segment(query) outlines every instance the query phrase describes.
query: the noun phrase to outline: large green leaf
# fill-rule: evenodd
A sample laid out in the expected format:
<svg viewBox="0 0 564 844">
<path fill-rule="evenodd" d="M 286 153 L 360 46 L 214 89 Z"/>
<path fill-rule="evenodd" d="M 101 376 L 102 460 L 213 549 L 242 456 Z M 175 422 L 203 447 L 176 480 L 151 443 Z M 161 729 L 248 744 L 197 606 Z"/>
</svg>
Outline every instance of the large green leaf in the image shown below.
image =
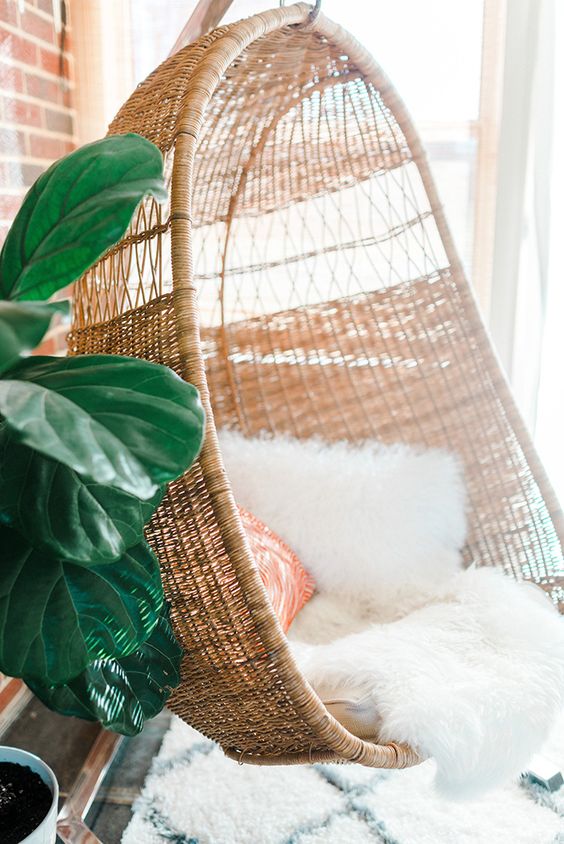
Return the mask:
<svg viewBox="0 0 564 844">
<path fill-rule="evenodd" d="M 117 660 L 96 660 L 77 677 L 64 686 L 48 687 L 30 682 L 30 688 L 48 707 L 62 714 L 100 721 L 103 726 L 126 735 L 135 735 L 141 731 L 145 722 L 161 711 L 171 692 L 180 683 L 180 665 L 182 653 L 173 633 L 165 611 L 150 636 L 139 650 L 127 657 Z"/>
<path fill-rule="evenodd" d="M 92 660 L 126 656 L 138 649 L 151 633 L 158 620 L 163 602 L 163 595 L 158 562 L 146 544 L 141 544 L 129 550 L 115 563 L 89 568 L 54 558 L 32 548 L 25 538 L 7 527 L 0 528 L 0 670 L 10 676 L 23 676 L 47 686 L 64 684 L 82 672 Z"/>
<path fill-rule="evenodd" d="M 99 483 L 115 486 L 146 500 L 156 494 L 158 486 L 151 479 L 139 461 L 119 437 L 119 429 L 117 436 L 73 402 L 58 393 L 30 381 L 11 379 L 0 380 L 0 415 L 4 417 L 4 424 L 15 440 L 67 465 L 83 476 Z"/>
<path fill-rule="evenodd" d="M 136 207 L 145 194 L 151 194 L 159 201 L 164 201 L 167 196 L 163 181 L 163 163 L 160 151 L 146 139 L 134 133 L 106 138 L 84 146 L 52 165 L 35 183 L 27 194 L 7 236 L 0 257 L 0 297 L 15 299 L 48 299 L 53 293 L 76 279 L 124 234 Z"/>
<path fill-rule="evenodd" d="M 0 301 L 0 373 L 6 371 L 11 366 L 23 355 L 29 354 L 40 342 L 49 328 L 54 313 L 68 313 L 69 303 L 65 301 L 50 303 L 12 302 Z"/>
<path fill-rule="evenodd" d="M 155 484 L 162 485 L 181 475 L 193 462 L 200 450 L 204 433 L 204 412 L 196 389 L 167 368 L 141 359 L 106 355 L 87 355 L 67 358 L 53 358 L 35 357 L 23 361 L 9 374 L 14 378 L 24 379 L 49 390 L 87 412 L 96 423 L 121 440 L 131 454 L 142 466 Z M 133 489 L 120 487 L 144 497 Z"/>
<path fill-rule="evenodd" d="M 0 523 L 11 525 L 26 536 L 34 547 L 42 549 L 54 556 L 87 565 L 94 565 L 119 559 L 127 549 L 143 540 L 143 529 L 161 500 L 164 492 L 162 487 L 150 501 L 141 501 L 135 497 L 118 489 L 85 481 L 73 470 L 33 450 L 15 443 L 5 435 L 0 434 Z"/>
</svg>

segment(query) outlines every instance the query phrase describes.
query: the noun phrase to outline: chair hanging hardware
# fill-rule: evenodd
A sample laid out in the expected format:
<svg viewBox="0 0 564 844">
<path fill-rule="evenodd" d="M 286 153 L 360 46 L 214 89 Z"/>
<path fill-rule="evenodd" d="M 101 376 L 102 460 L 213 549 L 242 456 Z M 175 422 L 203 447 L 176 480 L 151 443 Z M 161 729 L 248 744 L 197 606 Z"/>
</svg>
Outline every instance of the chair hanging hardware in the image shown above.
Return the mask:
<svg viewBox="0 0 564 844">
<path fill-rule="evenodd" d="M 321 0 L 315 0 L 315 4 L 313 5 L 310 13 L 308 17 L 307 23 L 311 24 L 316 20 L 320 12 L 321 8 Z M 286 7 L 286 0 L 279 0 L 280 9 Z"/>
</svg>

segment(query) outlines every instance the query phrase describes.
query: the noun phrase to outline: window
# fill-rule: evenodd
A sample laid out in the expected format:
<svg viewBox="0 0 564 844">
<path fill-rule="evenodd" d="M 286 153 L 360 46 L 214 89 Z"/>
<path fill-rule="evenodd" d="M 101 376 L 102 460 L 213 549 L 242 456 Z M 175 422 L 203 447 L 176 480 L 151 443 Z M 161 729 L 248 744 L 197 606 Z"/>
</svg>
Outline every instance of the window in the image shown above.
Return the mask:
<svg viewBox="0 0 564 844">
<path fill-rule="evenodd" d="M 355 35 L 375 56 L 402 96 L 422 136 L 455 239 L 468 273 L 472 274 L 476 185 L 477 173 L 482 50 L 483 4 L 480 0 L 426 0 L 397 0 L 393 3 L 368 3 L 364 0 L 323 0 L 323 12 Z M 167 55 L 195 6 L 177 0 L 167 3 L 167 15 L 163 15 L 160 0 L 132 0 L 132 33 L 134 76 L 137 84 Z M 235 0 L 223 19 L 226 23 L 263 10 L 269 5 L 262 0 Z"/>
</svg>

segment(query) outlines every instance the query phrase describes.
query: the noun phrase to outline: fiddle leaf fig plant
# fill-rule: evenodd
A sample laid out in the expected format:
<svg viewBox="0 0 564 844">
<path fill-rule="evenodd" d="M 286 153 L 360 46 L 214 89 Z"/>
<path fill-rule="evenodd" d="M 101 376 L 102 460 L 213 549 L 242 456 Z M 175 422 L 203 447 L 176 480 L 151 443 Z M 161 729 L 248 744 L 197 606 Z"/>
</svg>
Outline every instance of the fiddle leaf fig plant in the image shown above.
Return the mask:
<svg viewBox="0 0 564 844">
<path fill-rule="evenodd" d="M 140 200 L 147 194 L 162 202 L 168 198 L 163 180 L 163 164 L 160 150 L 145 139 L 135 133 L 112 137 L 84 146 L 54 164 L 39 177 L 26 196 L 5 240 L 0 257 L 0 292 L 3 298 L 21 300 L 44 300 L 79 277 L 123 235 Z"/>
<path fill-rule="evenodd" d="M 174 637 L 165 611 L 161 615 L 151 634 L 137 651 L 126 657 L 118 659 L 95 660 L 80 674 L 63 686 L 47 688 L 30 682 L 31 689 L 48 706 L 65 715 L 71 715 L 89 720 L 108 720 L 108 710 L 112 712 L 112 728 L 126 735 L 133 735 L 139 732 L 146 720 L 155 716 L 162 708 L 162 689 L 180 683 L 179 666 L 181 651 Z"/>
<path fill-rule="evenodd" d="M 0 374 L 17 362 L 21 356 L 31 353 L 36 346 L 40 343 L 47 331 L 55 313 L 68 314 L 70 304 L 66 301 L 49 303 L 21 302 L 0 301 Z"/>
<path fill-rule="evenodd" d="M 79 277 L 123 236 L 137 206 L 148 194 L 160 202 L 166 199 L 162 157 L 157 148 L 141 136 L 130 134 L 104 139 L 77 150 L 48 169 L 29 191 L 0 252 L 0 671 L 23 679 L 45 704 L 62 713 L 99 721 L 109 728 L 132 735 L 160 710 L 180 678 L 181 651 L 171 627 L 156 557 L 144 538 L 144 528 L 162 499 L 168 483 L 181 475 L 197 457 L 203 440 L 205 420 L 197 390 L 166 367 L 135 358 L 101 354 L 66 358 L 29 355 L 44 337 L 55 314 L 68 313 L 68 303 L 43 301 Z"/>
</svg>

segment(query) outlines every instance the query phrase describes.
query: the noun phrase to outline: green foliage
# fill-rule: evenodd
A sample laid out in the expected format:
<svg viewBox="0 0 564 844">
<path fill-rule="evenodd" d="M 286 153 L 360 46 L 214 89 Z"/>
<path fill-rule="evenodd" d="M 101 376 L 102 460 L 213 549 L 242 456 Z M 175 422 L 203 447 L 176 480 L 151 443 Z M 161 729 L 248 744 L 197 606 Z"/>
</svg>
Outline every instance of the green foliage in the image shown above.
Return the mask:
<svg viewBox="0 0 564 844">
<path fill-rule="evenodd" d="M 86 413 L 91 421 L 93 440 L 106 444 L 110 453 L 111 472 L 114 476 L 111 480 L 98 476 L 95 470 L 84 472 L 90 479 L 115 486 L 145 499 L 154 495 L 157 486 L 177 478 L 197 455 L 202 444 L 203 412 L 196 389 L 182 380 L 170 369 L 139 359 L 109 355 L 86 355 L 64 359 L 37 357 L 28 359 L 11 371 L 10 376 L 45 390 L 52 399 L 72 404 L 74 410 L 67 409 L 66 420 L 58 417 L 56 425 L 61 440 L 67 443 L 75 434 L 70 429 L 72 413 Z M 88 447 L 81 452 L 95 454 L 96 442 L 89 440 Z"/>
<path fill-rule="evenodd" d="M 53 458 L 70 467 L 86 479 L 113 486 L 138 495 L 144 499 L 151 497 L 156 491 L 157 485 L 153 483 L 137 459 L 120 439 L 79 406 L 58 393 L 35 383 L 7 377 L 0 381 L 0 412 L 4 420 L 4 429 L 10 433 L 16 442 L 29 446 L 45 456 Z"/>
<path fill-rule="evenodd" d="M 21 355 L 28 354 L 40 343 L 48 329 L 54 314 L 58 312 L 63 313 L 68 312 L 68 302 L 44 303 L 14 302 L 0 301 L 0 373 L 4 371 L 17 362 Z"/>
<path fill-rule="evenodd" d="M 136 207 L 146 194 L 152 194 L 159 202 L 167 199 L 162 177 L 162 158 L 158 149 L 139 135 L 129 134 L 104 139 L 82 147 L 51 166 L 36 182 L 27 194 L 7 236 L 0 257 L 0 296 L 7 299 L 45 299 L 80 276 L 124 234 Z"/>
<path fill-rule="evenodd" d="M 106 727 L 127 735 L 133 735 L 141 731 L 146 720 L 155 716 L 162 708 L 169 696 L 171 689 L 178 685 L 180 678 L 180 664 L 182 652 L 173 636 L 165 610 L 149 637 L 135 653 L 121 659 L 95 660 L 83 672 L 63 686 L 48 687 L 30 683 L 32 690 L 49 707 L 63 714 L 99 721 Z"/>
<path fill-rule="evenodd" d="M 100 721 L 108 727 L 131 735 L 161 709 L 179 678 L 181 652 L 169 623 L 157 559 L 144 540 L 144 527 L 161 500 L 168 482 L 180 476 L 197 457 L 203 438 L 205 419 L 197 391 L 167 368 L 142 360 L 110 355 L 95 355 L 72 358 L 26 357 L 44 337 L 54 313 L 67 311 L 66 303 L 25 302 L 20 300 L 45 298 L 77 278 L 124 233 L 139 202 L 147 193 L 163 201 L 162 156 L 152 144 L 137 135 L 116 136 L 84 147 L 52 166 L 29 191 L 0 254 L 0 294 L 6 301 L 0 301 L 0 671 L 23 678 L 45 703 L 58 711 Z"/>
<path fill-rule="evenodd" d="M 114 565 L 86 566 L 48 556 L 32 547 L 24 537 L 4 526 L 0 531 L 0 543 L 3 559 L 0 568 L 0 662 L 3 671 L 12 676 L 28 678 L 51 685 L 64 683 L 78 674 L 93 660 L 130 655 L 150 634 L 157 621 L 163 602 L 162 586 L 157 560 L 145 542 L 131 548 Z"/>
<path fill-rule="evenodd" d="M 13 527 L 30 540 L 35 547 L 54 556 L 72 560 L 82 564 L 96 564 L 115 561 L 130 547 L 142 541 L 144 525 L 148 522 L 163 496 L 164 488 L 159 488 L 154 496 L 146 501 L 116 488 L 86 480 L 63 463 L 47 458 L 32 449 L 17 444 L 8 436 L 0 434 L 0 523 Z"/>
</svg>

